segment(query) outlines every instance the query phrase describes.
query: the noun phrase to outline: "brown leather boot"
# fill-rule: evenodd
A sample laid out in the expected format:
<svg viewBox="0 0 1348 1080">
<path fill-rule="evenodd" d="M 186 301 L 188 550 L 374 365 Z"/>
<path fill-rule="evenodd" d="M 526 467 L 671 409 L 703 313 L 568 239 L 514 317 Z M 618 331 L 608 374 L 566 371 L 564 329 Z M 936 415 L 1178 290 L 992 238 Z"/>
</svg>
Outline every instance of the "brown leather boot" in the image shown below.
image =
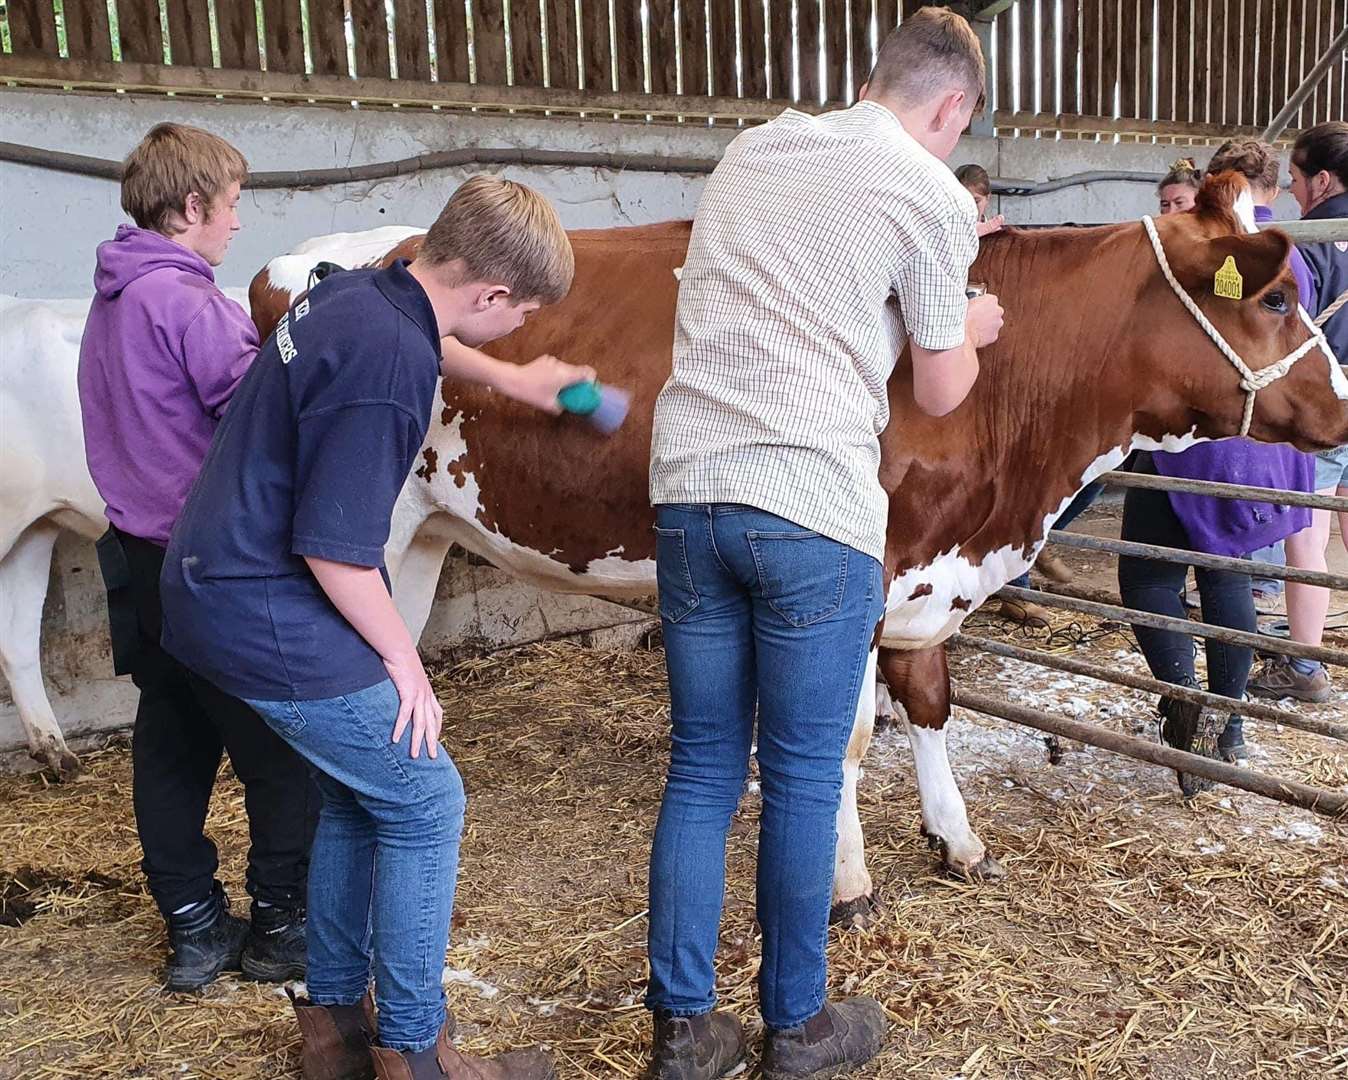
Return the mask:
<svg viewBox="0 0 1348 1080">
<path fill-rule="evenodd" d="M 306 998 L 298 998 L 287 986 L 286 991 L 292 1003 L 303 1038 L 301 1064 L 303 1080 L 374 1080 L 374 1069 L 371 1063 L 369 1049 L 378 1030 L 372 997 L 368 992 L 360 1002 L 351 1006 L 328 1006 L 314 1005 Z"/>
<path fill-rule="evenodd" d="M 368 1048 L 377 1080 L 440 1080 L 447 1077 L 451 1080 L 555 1080 L 556 1074 L 548 1054 L 536 1049 L 510 1051 L 490 1059 L 476 1058 L 456 1050 L 451 1041 L 454 1029 L 454 1019 L 448 1016 L 434 1047 L 419 1052 L 401 1051 L 375 1046 Z"/>
<path fill-rule="evenodd" d="M 768 1029 L 765 1039 L 763 1062 L 764 1080 L 797 1080 L 840 1076 L 871 1060 L 880 1050 L 887 1025 L 882 1007 L 871 997 L 859 996 L 836 1003 L 826 1003 L 819 1013 L 799 1027 L 787 1030 Z"/>
<path fill-rule="evenodd" d="M 1035 565 L 1036 569 L 1047 578 L 1059 584 L 1070 584 L 1074 579 L 1074 572 L 1058 555 L 1044 548 L 1037 557 Z"/>
<path fill-rule="evenodd" d="M 657 1012 L 654 1017 L 654 1039 L 652 1057 L 646 1073 L 647 1080 L 716 1080 L 733 1070 L 744 1059 L 747 1049 L 741 1023 L 734 1015 L 725 1012 L 714 1011 L 688 1017 L 677 1017 Z"/>
</svg>

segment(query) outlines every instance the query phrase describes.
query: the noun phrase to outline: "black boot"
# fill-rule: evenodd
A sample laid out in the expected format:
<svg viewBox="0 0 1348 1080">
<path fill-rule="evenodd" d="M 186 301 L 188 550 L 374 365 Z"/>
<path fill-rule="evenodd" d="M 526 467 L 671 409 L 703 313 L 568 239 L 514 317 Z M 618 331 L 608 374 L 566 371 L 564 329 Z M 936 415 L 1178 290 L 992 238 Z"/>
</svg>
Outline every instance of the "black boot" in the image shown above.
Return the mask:
<svg viewBox="0 0 1348 1080">
<path fill-rule="evenodd" d="M 1159 703 L 1161 740 L 1176 749 L 1211 758 L 1217 758 L 1217 713 L 1212 708 L 1188 701 L 1162 696 Z M 1214 781 L 1189 773 L 1177 771 L 1177 777 L 1183 797 L 1190 798 L 1214 787 Z M 1187 682 L 1182 684 L 1197 689 L 1197 683 Z"/>
<path fill-rule="evenodd" d="M 654 1041 L 651 1061 L 646 1074 L 647 1080 L 716 1080 L 734 1069 L 745 1057 L 746 1045 L 741 1023 L 731 1013 L 713 1011 L 708 1013 L 681 1018 L 656 1011 L 654 1018 Z"/>
<path fill-rule="evenodd" d="M 303 908 L 291 909 L 275 906 L 259 906 L 255 901 L 252 908 L 251 930 L 242 954 L 241 967 L 245 976 L 256 981 L 278 983 L 305 978 L 306 971 L 306 914 Z"/>
<path fill-rule="evenodd" d="M 826 1003 L 817 1015 L 796 1028 L 787 1030 L 768 1029 L 764 1043 L 763 1076 L 768 1080 L 796 1080 L 809 1077 L 822 1078 L 840 1076 L 871 1060 L 880 1051 L 887 1025 L 883 1008 L 872 998 L 859 996 L 836 1003 Z"/>
<path fill-rule="evenodd" d="M 1223 761 L 1243 767 L 1249 767 L 1249 756 L 1243 736 L 1243 716 L 1233 713 L 1229 718 L 1223 731 L 1218 740 L 1218 752 Z"/>
<path fill-rule="evenodd" d="M 187 912 L 169 916 L 169 941 L 171 953 L 166 972 L 165 985 L 168 991 L 188 991 L 201 989 L 227 970 L 239 971 L 242 952 L 248 933 L 248 924 L 229 913 L 229 900 L 221 885 L 216 881 L 208 898 Z"/>
</svg>

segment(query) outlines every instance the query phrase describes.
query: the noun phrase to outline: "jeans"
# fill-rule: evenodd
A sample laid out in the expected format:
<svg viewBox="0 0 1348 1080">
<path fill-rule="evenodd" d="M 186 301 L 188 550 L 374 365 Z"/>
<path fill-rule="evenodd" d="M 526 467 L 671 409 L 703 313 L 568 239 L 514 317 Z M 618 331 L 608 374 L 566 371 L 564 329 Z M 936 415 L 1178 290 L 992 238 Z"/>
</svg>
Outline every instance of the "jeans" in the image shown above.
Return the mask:
<svg viewBox="0 0 1348 1080">
<path fill-rule="evenodd" d="M 1121 555 L 1118 566 L 1120 593 L 1124 606 L 1181 619 L 1188 618 L 1183 600 L 1188 572 L 1187 566 Z M 1257 628 L 1249 575 L 1195 567 L 1203 621 L 1210 624 L 1253 633 Z M 1121 539 L 1185 550 L 1193 550 L 1186 531 L 1173 510 L 1165 492 L 1130 488 L 1125 497 Z M 1186 634 L 1134 625 L 1133 630 L 1154 677 L 1167 683 L 1196 685 L 1193 638 Z M 1240 700 L 1244 696 L 1252 659 L 1252 650 L 1206 638 L 1209 692 Z M 1221 740 L 1224 746 L 1240 742 L 1242 717 L 1232 714 Z"/>
<path fill-rule="evenodd" d="M 1095 502 L 1103 490 L 1103 483 L 1092 482 L 1078 493 L 1052 526 L 1053 529 L 1064 530 Z M 1031 588 L 1029 572 L 1027 571 L 1009 583 L 1013 586 L 1023 588 Z"/>
<path fill-rule="evenodd" d="M 204 831 L 211 796 L 225 750 L 243 787 L 250 839 L 246 876 L 246 891 L 256 900 L 290 909 L 304 907 L 309 856 L 320 800 L 306 765 L 248 706 L 192 673 L 158 645 L 161 625 L 159 579 L 165 548 L 113 528 L 99 544 L 118 671 L 129 673 L 140 693 L 132 739 L 132 798 L 147 884 L 163 916 L 209 897 L 218 867 L 218 849 Z"/>
<path fill-rule="evenodd" d="M 762 799 L 757 878 L 757 914 L 763 937 L 759 1003 L 767 1025 L 781 1029 L 796 1027 L 822 1009 L 825 993 L 826 953 L 844 754 L 853 727 L 873 633 L 884 609 L 881 567 L 872 557 L 771 514 L 747 506 L 711 504 L 657 507 L 657 577 L 671 698 L 671 759 L 651 856 L 648 1007 L 681 1016 L 705 1013 L 715 1004 L 713 964 L 724 898 L 726 836 L 746 779 L 756 717 Z"/>
<path fill-rule="evenodd" d="M 1254 562 L 1262 562 L 1284 567 L 1286 566 L 1285 550 L 1283 541 L 1279 540 L 1273 544 L 1250 553 L 1245 557 Z M 1283 591 L 1283 581 L 1278 579 L 1255 577 L 1252 582 L 1253 588 L 1267 595 L 1274 596 L 1280 595 Z"/>
<path fill-rule="evenodd" d="M 465 805 L 464 789 L 454 764 L 443 749 L 436 758 L 410 756 L 411 725 L 397 744 L 390 741 L 400 699 L 391 681 L 333 699 L 302 701 L 249 701 L 250 705 L 316 769 L 322 805 L 310 863 L 307 986 L 310 999 L 319 1005 L 354 1004 L 365 995 L 373 968 L 381 1045 L 394 1050 L 422 1050 L 434 1044 L 446 1014 L 442 985 Z"/>
</svg>

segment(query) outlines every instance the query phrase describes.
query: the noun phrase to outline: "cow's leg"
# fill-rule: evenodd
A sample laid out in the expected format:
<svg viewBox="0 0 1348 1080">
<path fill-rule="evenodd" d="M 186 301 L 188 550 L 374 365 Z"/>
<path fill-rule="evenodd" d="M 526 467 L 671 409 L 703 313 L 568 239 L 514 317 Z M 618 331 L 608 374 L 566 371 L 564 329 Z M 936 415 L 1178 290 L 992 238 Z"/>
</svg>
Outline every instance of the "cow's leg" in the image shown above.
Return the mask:
<svg viewBox="0 0 1348 1080">
<path fill-rule="evenodd" d="M 865 851 L 857 800 L 857 787 L 862 761 L 871 741 L 875 717 L 877 652 L 872 649 L 862 683 L 853 728 L 847 747 L 843 768 L 843 791 L 836 824 L 837 840 L 831 922 L 849 925 L 864 926 L 874 905 L 872 882 L 865 863 Z"/>
<path fill-rule="evenodd" d="M 950 685 L 944 645 L 928 649 L 908 651 L 881 649 L 878 666 L 893 696 L 906 712 L 907 728 L 915 762 L 922 818 L 922 829 L 932 846 L 941 850 L 945 867 L 953 874 L 968 879 L 996 879 L 1006 873 L 969 825 L 965 804 L 952 773 L 947 755 L 945 727 L 950 715 Z"/>
<path fill-rule="evenodd" d="M 389 561 L 395 603 L 414 640 L 418 642 L 429 618 L 440 576 L 452 542 L 444 518 L 433 516 L 425 521 L 405 542 L 395 564 Z"/>
<path fill-rule="evenodd" d="M 40 630 L 53 550 L 60 529 L 47 521 L 36 522 L 22 533 L 0 563 L 0 667 L 6 678 L 26 735 L 29 754 L 62 778 L 74 778 L 82 769 L 78 758 L 68 750 L 44 687 L 40 661 Z"/>
</svg>

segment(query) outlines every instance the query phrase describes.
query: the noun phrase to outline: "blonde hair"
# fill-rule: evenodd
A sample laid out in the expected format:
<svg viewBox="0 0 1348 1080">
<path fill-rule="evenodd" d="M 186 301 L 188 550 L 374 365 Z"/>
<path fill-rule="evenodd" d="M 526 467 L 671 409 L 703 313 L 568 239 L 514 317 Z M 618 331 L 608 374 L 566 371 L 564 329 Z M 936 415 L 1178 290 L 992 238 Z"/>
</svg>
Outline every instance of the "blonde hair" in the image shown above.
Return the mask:
<svg viewBox="0 0 1348 1080">
<path fill-rule="evenodd" d="M 1157 186 L 1158 193 L 1166 187 L 1177 184 L 1188 185 L 1196 191 L 1202 186 L 1202 174 L 1197 168 L 1195 161 L 1189 158 L 1181 158 L 1172 163 L 1170 169 Z"/>
<path fill-rule="evenodd" d="M 174 123 L 161 123 L 152 128 L 124 162 L 121 189 L 121 207 L 141 228 L 168 233 L 171 215 L 184 213 L 188 196 L 195 191 L 203 201 L 208 221 L 217 198 L 233 183 L 247 180 L 248 164 L 242 154 L 225 140 L 200 128 Z"/>
<path fill-rule="evenodd" d="M 549 304 L 561 300 L 569 291 L 574 273 L 574 258 L 570 241 L 552 204 L 544 197 L 524 184 L 488 175 L 478 175 L 459 186 L 429 230 L 418 253 L 419 260 L 435 268 L 461 260 L 464 270 L 457 284 L 473 281 L 500 283 L 510 289 L 513 303 L 533 301 Z"/>
<path fill-rule="evenodd" d="M 947 9 L 927 6 L 908 17 L 883 41 L 868 83 L 875 92 L 892 97 L 906 105 L 920 105 L 953 88 L 963 89 L 979 111 L 984 107 L 986 67 L 978 37 L 966 19 Z"/>
</svg>

